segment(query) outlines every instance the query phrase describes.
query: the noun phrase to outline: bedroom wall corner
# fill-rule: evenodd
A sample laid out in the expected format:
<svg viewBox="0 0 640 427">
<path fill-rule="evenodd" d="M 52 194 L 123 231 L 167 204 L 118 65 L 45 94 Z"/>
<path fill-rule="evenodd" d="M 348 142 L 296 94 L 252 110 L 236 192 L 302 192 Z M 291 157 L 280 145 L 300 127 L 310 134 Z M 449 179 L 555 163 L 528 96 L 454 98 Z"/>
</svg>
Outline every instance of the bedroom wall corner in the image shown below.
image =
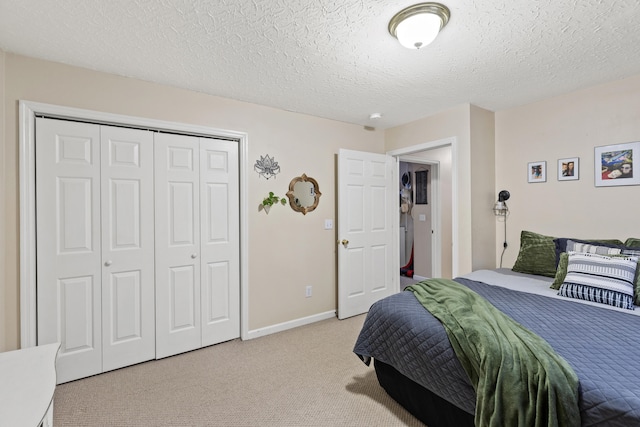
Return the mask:
<svg viewBox="0 0 640 427">
<path fill-rule="evenodd" d="M 496 167 L 495 158 L 495 114 L 491 111 L 472 105 L 470 109 L 470 140 L 471 160 L 470 165 L 471 181 L 472 231 L 472 270 L 495 268 L 495 259 L 490 248 L 495 247 L 495 235 L 496 221 L 492 209 L 496 196 L 495 172 Z"/>
<path fill-rule="evenodd" d="M 556 237 L 596 238 L 616 238 L 623 241 L 629 237 L 638 237 L 637 213 L 640 209 L 639 186 L 595 187 L 594 147 L 640 141 L 640 121 L 637 116 L 640 109 L 640 74 L 631 77 L 590 87 L 516 108 L 496 112 L 496 165 L 496 189 L 509 189 L 511 196 L 509 202 L 510 214 L 507 225 L 508 248 L 504 258 L 504 267 L 512 267 L 518 254 L 520 231 L 527 230 Z M 558 181 L 558 159 L 579 157 L 579 180 Z M 528 183 L 527 162 L 547 161 L 546 182 Z M 496 230 L 497 241 L 501 243 L 503 230 Z M 496 242 L 496 260 L 503 248 Z"/>
</svg>

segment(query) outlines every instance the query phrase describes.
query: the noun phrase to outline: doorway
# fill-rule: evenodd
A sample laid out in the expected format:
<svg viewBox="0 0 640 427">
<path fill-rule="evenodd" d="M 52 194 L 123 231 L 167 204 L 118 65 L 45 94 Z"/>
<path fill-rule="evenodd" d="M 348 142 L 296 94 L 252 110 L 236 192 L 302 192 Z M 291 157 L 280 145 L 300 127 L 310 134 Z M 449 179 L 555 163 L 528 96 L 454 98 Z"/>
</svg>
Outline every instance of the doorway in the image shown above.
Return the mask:
<svg viewBox="0 0 640 427">
<path fill-rule="evenodd" d="M 457 144 L 455 136 L 418 145 L 390 151 L 385 154 L 378 154 L 341 149 L 338 156 L 338 315 L 340 319 L 366 312 L 373 302 L 383 298 L 390 292 L 398 292 L 400 288 L 399 212 L 398 199 L 399 161 L 430 165 L 431 184 L 427 194 L 427 202 L 432 214 L 431 253 L 431 277 L 453 277 L 452 272 L 457 274 L 457 206 L 456 199 Z M 372 245 L 370 236 L 375 228 L 377 238 L 385 237 L 385 242 Z M 370 184 L 374 176 L 376 185 Z"/>
<path fill-rule="evenodd" d="M 433 277 L 433 256 L 434 214 L 435 200 L 433 199 L 432 180 L 435 172 L 437 177 L 438 164 L 416 159 L 409 161 L 405 161 L 401 158 L 399 165 L 399 195 L 400 205 L 399 242 L 401 286 Z"/>
<path fill-rule="evenodd" d="M 423 276 L 453 278 L 457 273 L 457 259 L 458 255 L 457 238 L 457 182 L 456 178 L 457 168 L 457 142 L 455 136 L 391 151 L 386 154 L 396 157 L 397 167 L 397 177 L 401 189 L 403 173 L 400 168 L 401 163 L 414 164 L 416 169 L 429 169 L 426 194 L 427 204 L 422 206 L 430 212 L 430 229 L 427 225 L 428 214 L 423 212 L 425 221 L 419 221 L 421 212 L 412 212 L 414 230 L 412 236 L 416 236 L 416 225 L 421 226 L 421 236 L 431 244 L 430 256 L 426 255 L 426 243 L 422 244 L 425 269 L 414 270 L 414 278 L 421 280 Z M 411 246 L 406 242 L 411 237 L 405 236 L 405 257 L 410 257 Z M 399 227 L 403 227 L 400 205 L 397 218 Z M 417 263 L 421 262 L 418 253 L 414 250 L 414 259 Z M 405 265 L 399 258 L 401 267 Z M 418 247 L 414 240 L 414 249 Z M 397 198 L 393 203 L 398 203 Z M 400 232 L 399 241 L 402 237 Z"/>
</svg>

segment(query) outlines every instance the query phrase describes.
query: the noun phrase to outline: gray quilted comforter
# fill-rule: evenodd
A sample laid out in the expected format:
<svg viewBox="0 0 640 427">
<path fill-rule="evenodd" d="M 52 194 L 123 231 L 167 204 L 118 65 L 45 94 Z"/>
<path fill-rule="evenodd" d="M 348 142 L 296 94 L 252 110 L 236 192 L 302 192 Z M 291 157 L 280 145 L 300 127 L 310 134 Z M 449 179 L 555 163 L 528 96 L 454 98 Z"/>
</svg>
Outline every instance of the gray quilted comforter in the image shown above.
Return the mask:
<svg viewBox="0 0 640 427">
<path fill-rule="evenodd" d="M 483 296 L 499 309 L 546 340 L 572 367 L 580 379 L 580 409 L 583 426 L 640 426 L 640 317 L 572 301 L 516 291 L 462 278 L 455 279 Z M 442 325 L 417 300 L 411 292 L 400 292 L 376 303 L 371 307 L 353 351 L 368 364 L 372 358 L 391 365 L 404 375 L 462 409 L 473 414 L 475 409 L 475 393 L 467 376 L 455 355 Z"/>
</svg>

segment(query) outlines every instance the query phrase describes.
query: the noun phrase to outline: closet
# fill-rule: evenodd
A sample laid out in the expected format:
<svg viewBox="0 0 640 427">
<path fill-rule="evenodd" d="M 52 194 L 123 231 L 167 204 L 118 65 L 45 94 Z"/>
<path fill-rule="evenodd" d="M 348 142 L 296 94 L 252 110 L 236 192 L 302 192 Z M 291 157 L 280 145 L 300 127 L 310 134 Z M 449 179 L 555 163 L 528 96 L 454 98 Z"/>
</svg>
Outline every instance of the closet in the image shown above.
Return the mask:
<svg viewBox="0 0 640 427">
<path fill-rule="evenodd" d="M 61 342 L 57 366 L 59 384 L 65 382 L 148 360 L 167 356 L 239 337 L 239 224 L 235 208 L 238 204 L 238 163 L 237 144 L 232 141 L 46 118 L 36 118 L 36 172 L 37 344 Z"/>
<path fill-rule="evenodd" d="M 239 222 L 237 213 L 238 199 L 238 169 L 237 146 L 235 142 L 181 135 L 158 134 L 155 141 L 156 221 L 156 357 L 160 358 L 239 337 L 239 240 L 238 236 Z"/>
</svg>

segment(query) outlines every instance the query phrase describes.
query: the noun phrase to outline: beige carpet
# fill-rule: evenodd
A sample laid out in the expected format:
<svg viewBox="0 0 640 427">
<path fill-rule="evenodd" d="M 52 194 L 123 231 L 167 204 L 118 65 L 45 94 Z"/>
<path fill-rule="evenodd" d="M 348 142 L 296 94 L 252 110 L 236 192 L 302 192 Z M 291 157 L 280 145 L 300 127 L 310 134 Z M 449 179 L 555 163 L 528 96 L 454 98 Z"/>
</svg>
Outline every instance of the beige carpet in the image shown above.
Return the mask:
<svg viewBox="0 0 640 427">
<path fill-rule="evenodd" d="M 54 426 L 285 426 L 303 427 L 308 426 L 424 426 L 389 397 L 378 384 L 373 367 L 366 367 L 352 351 L 355 340 L 364 320 L 364 315 L 341 321 L 332 319 L 248 341 L 236 340 L 164 359 L 144 363 L 58 386 L 54 398 Z"/>
</svg>

